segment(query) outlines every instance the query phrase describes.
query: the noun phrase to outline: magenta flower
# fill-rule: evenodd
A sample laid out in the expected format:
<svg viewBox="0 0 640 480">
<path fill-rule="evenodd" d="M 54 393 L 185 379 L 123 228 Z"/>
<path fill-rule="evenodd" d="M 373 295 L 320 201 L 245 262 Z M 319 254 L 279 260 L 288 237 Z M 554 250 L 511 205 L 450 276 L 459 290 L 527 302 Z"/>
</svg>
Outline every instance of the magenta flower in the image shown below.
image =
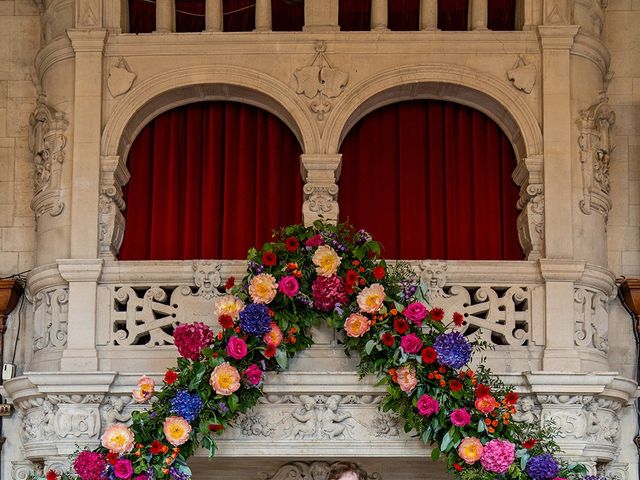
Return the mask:
<svg viewBox="0 0 640 480">
<path fill-rule="evenodd" d="M 308 239 L 305 243 L 306 246 L 312 247 L 316 247 L 320 246 L 324 244 L 324 241 L 321 236 L 322 235 L 318 234 Z"/>
<path fill-rule="evenodd" d="M 236 336 L 233 336 L 229 338 L 226 349 L 227 354 L 231 357 L 237 360 L 244 358 L 247 354 L 248 349 L 246 344 L 244 340 Z"/>
<path fill-rule="evenodd" d="M 465 426 L 470 424 L 471 418 L 470 414 L 466 410 L 465 408 L 460 408 L 452 411 L 450 415 L 450 419 L 452 424 L 459 427 Z"/>
<path fill-rule="evenodd" d="M 439 403 L 434 397 L 425 394 L 420 397 L 417 403 L 417 407 L 419 414 L 425 416 L 429 416 L 438 413 L 439 409 Z"/>
<path fill-rule="evenodd" d="M 106 459 L 102 454 L 85 450 L 80 452 L 73 465 L 74 470 L 82 480 L 102 480 L 105 474 L 106 464 Z"/>
<path fill-rule="evenodd" d="M 126 480 L 130 479 L 133 474 L 133 468 L 130 460 L 126 459 L 119 459 L 114 466 L 114 473 L 116 477 L 122 479 Z"/>
<path fill-rule="evenodd" d="M 312 290 L 314 303 L 314 307 L 319 310 L 328 312 L 333 310 L 337 303 L 344 303 L 347 301 L 347 297 L 344 291 L 342 278 L 333 275 L 329 277 L 318 276 L 312 285 Z"/>
<path fill-rule="evenodd" d="M 423 347 L 423 342 L 416 334 L 412 333 L 406 335 L 402 337 L 401 342 L 401 347 L 406 353 L 410 354 L 414 354 L 420 351 Z"/>
<path fill-rule="evenodd" d="M 181 356 L 188 359 L 194 360 L 198 360 L 201 354 L 203 349 L 210 345 L 215 335 L 209 326 L 201 322 L 196 322 L 192 324 L 182 324 L 176 327 L 174 331 L 174 342 Z"/>
<path fill-rule="evenodd" d="M 422 325 L 422 321 L 426 318 L 428 311 L 425 305 L 419 302 L 414 302 L 409 304 L 404 311 L 404 314 L 406 318 L 418 326 Z"/>
<path fill-rule="evenodd" d="M 263 376 L 263 372 L 256 364 L 252 364 L 243 372 L 243 376 L 247 381 L 250 384 L 254 386 L 258 385 L 262 380 Z"/>
<path fill-rule="evenodd" d="M 515 445 L 509 441 L 494 439 L 484 445 L 484 449 L 480 460 L 484 469 L 490 472 L 499 473 L 503 473 L 507 471 L 515 459 Z"/>
<path fill-rule="evenodd" d="M 291 276 L 286 276 L 281 278 L 278 284 L 279 286 L 278 288 L 280 292 L 287 296 L 291 298 L 297 294 L 299 290 L 299 283 L 295 277 Z"/>
</svg>

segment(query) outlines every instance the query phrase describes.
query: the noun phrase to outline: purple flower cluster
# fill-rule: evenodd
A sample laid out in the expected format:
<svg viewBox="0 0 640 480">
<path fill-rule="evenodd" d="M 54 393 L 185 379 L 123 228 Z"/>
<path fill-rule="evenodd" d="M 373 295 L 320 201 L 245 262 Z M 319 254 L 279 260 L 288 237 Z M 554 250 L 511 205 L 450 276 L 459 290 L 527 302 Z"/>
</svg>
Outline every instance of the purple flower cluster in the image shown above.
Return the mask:
<svg viewBox="0 0 640 480">
<path fill-rule="evenodd" d="M 413 282 L 400 282 L 401 292 L 400 291 L 401 303 L 409 303 L 414 296 L 417 290 L 417 285 Z"/>
<path fill-rule="evenodd" d="M 100 453 L 83 450 L 78 456 L 74 462 L 73 468 L 78 475 L 82 480 L 101 480 L 105 478 L 106 462 L 105 457 Z"/>
<path fill-rule="evenodd" d="M 264 272 L 264 265 L 261 264 L 253 261 L 249 261 L 248 264 L 248 270 L 254 274 L 256 275 Z"/>
<path fill-rule="evenodd" d="M 230 410 L 229 409 L 228 405 L 224 402 L 219 402 L 217 408 L 220 413 L 224 415 L 226 413 Z"/>
<path fill-rule="evenodd" d="M 526 472 L 533 480 L 550 480 L 556 477 L 560 469 L 558 465 L 551 455 L 546 453 L 532 457 L 528 461 L 526 467 Z"/>
<path fill-rule="evenodd" d="M 176 394 L 174 398 L 172 398 L 170 402 L 171 408 L 170 412 L 182 417 L 191 423 L 197 418 L 202 407 L 202 398 L 196 393 L 190 393 L 186 390 L 179 390 Z"/>
<path fill-rule="evenodd" d="M 318 276 L 312 285 L 312 289 L 314 302 L 314 307 L 319 310 L 329 312 L 333 310 L 337 303 L 344 304 L 348 300 L 344 290 L 343 282 L 341 278 L 334 275 L 329 277 Z"/>
<path fill-rule="evenodd" d="M 372 237 L 370 233 L 363 229 L 361 229 L 355 234 L 354 239 L 354 241 L 356 245 L 362 245 L 366 243 L 367 242 L 372 240 Z"/>
<path fill-rule="evenodd" d="M 471 357 L 472 347 L 466 338 L 460 332 L 452 332 L 439 335 L 434 341 L 433 346 L 437 353 L 440 364 L 456 369 L 459 369 L 468 363 Z"/>
<path fill-rule="evenodd" d="M 182 472 L 177 468 L 173 466 L 170 469 L 169 473 L 172 480 L 188 480 L 192 477 L 188 473 Z"/>
<path fill-rule="evenodd" d="M 267 306 L 263 304 L 248 304 L 240 313 L 240 325 L 241 329 L 248 333 L 257 337 L 262 337 L 263 335 L 271 330 L 271 318 L 269 315 L 269 310 Z"/>
</svg>

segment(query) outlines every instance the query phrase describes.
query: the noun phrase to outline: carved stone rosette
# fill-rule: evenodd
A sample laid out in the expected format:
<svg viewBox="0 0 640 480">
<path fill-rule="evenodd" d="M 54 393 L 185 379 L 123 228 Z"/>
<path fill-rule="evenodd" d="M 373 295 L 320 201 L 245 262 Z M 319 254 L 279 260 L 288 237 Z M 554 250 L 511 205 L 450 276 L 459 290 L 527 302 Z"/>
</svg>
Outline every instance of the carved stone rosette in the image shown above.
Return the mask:
<svg viewBox="0 0 640 480">
<path fill-rule="evenodd" d="M 608 98 L 603 95 L 590 107 L 581 111 L 578 123 L 580 134 L 578 138 L 578 144 L 580 152 L 580 163 L 582 171 L 582 185 L 583 197 L 579 204 L 581 211 L 588 216 L 594 211 L 604 216 L 606 222 L 611 207 L 609 174 L 610 156 L 613 149 L 610 138 L 610 128 L 615 122 L 615 114 L 608 105 Z"/>
<path fill-rule="evenodd" d="M 103 156 L 101 160 L 99 210 L 99 234 L 100 256 L 108 258 L 115 258 L 122 243 L 125 226 L 125 221 L 122 212 L 126 206 L 123 198 L 122 187 L 129 181 L 130 175 L 126 166 L 119 156 Z"/>
<path fill-rule="evenodd" d="M 304 195 L 303 212 L 304 224 L 308 225 L 321 218 L 331 222 L 337 222 L 339 213 L 337 198 L 339 188 L 336 182 L 339 177 L 341 161 L 341 154 L 333 155 L 302 155 L 302 160 L 305 184 L 303 188 Z"/>
<path fill-rule="evenodd" d="M 544 248 L 544 214 L 545 210 L 543 176 L 543 160 L 541 156 L 532 156 L 520 161 L 513 174 L 513 179 L 520 187 L 520 196 L 517 206 L 520 211 L 517 221 L 517 225 L 519 240 L 524 252 L 529 260 L 537 260 L 543 256 Z"/>
<path fill-rule="evenodd" d="M 35 170 L 34 177 L 34 196 L 31 203 L 31 207 L 37 218 L 45 214 L 56 216 L 62 213 L 64 207 L 64 203 L 61 197 L 61 181 L 67 138 L 65 134 L 68 124 L 65 114 L 56 110 L 45 103 L 45 98 L 42 94 L 38 99 L 36 108 L 29 118 L 29 148 L 33 156 Z"/>
</svg>

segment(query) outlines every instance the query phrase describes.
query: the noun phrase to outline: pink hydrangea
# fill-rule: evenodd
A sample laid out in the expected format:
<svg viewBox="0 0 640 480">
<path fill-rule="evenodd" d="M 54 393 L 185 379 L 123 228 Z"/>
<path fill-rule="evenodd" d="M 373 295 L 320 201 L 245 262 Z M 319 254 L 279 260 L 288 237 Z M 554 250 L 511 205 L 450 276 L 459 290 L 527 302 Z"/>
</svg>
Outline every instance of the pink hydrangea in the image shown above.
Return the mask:
<svg viewBox="0 0 640 480">
<path fill-rule="evenodd" d="M 181 356 L 188 359 L 194 360 L 198 360 L 201 354 L 203 349 L 210 345 L 215 335 L 209 326 L 201 322 L 196 322 L 192 324 L 182 324 L 175 328 L 174 333 L 174 342 Z"/>
<path fill-rule="evenodd" d="M 507 471 L 515 459 L 515 445 L 509 441 L 494 439 L 485 444 L 480 462 L 485 470 L 495 473 L 503 473 Z"/>
<path fill-rule="evenodd" d="M 419 399 L 417 403 L 417 407 L 419 414 L 425 416 L 429 416 L 438 413 L 439 409 L 439 403 L 436 399 L 429 395 L 422 395 Z"/>
<path fill-rule="evenodd" d="M 73 468 L 78 475 L 82 480 L 102 480 L 104 476 L 106 467 L 106 459 L 102 454 L 85 450 L 80 453 L 74 462 Z"/>
<path fill-rule="evenodd" d="M 337 303 L 347 303 L 347 297 L 344 291 L 343 282 L 341 278 L 334 275 L 328 277 L 322 276 L 318 276 L 312 285 L 312 290 L 314 303 L 314 307 L 319 310 L 328 312 L 333 310 Z"/>
</svg>

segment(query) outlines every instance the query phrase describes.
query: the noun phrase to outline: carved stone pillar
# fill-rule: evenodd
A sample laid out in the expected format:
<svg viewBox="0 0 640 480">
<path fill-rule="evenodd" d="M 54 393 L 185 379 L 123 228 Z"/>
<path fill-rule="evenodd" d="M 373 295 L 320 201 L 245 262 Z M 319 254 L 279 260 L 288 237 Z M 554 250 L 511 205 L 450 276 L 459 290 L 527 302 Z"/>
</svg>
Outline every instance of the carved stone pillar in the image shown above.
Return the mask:
<svg viewBox="0 0 640 480">
<path fill-rule="evenodd" d="M 371 7 L 371 31 L 384 31 L 388 30 L 388 4 L 387 0 L 372 0 Z"/>
<path fill-rule="evenodd" d="M 469 28 L 469 30 L 487 30 L 488 14 L 488 0 L 470 0 Z"/>
<path fill-rule="evenodd" d="M 437 26 L 438 4 L 437 0 L 421 0 L 420 7 L 420 29 L 424 31 L 431 31 L 438 30 Z"/>
<path fill-rule="evenodd" d="M 158 0 L 156 3 L 156 28 L 155 32 L 160 33 L 166 33 L 175 31 L 175 0 Z"/>
<path fill-rule="evenodd" d="M 264 32 L 272 30 L 272 19 L 271 0 L 256 0 L 255 23 L 255 32 Z"/>
<path fill-rule="evenodd" d="M 305 0 L 304 5 L 305 24 L 302 30 L 310 32 L 324 32 L 339 31 L 338 18 L 338 0 Z"/>
<path fill-rule="evenodd" d="M 99 256 L 106 258 L 115 258 L 122 243 L 124 233 L 125 223 L 122 213 L 125 207 L 121 188 L 128 183 L 130 176 L 127 168 L 119 156 L 103 156 L 101 162 L 99 214 L 100 214 L 99 237 Z"/>
<path fill-rule="evenodd" d="M 223 4 L 222 0 L 206 0 L 205 19 L 205 25 L 206 31 L 211 32 L 223 32 Z"/>
<path fill-rule="evenodd" d="M 520 187 L 520 196 L 517 206 L 520 211 L 517 222 L 519 241 L 528 260 L 536 260 L 542 257 L 544 253 L 544 226 L 545 210 L 543 176 L 543 161 L 542 156 L 533 156 L 520 161 L 513 174 L 513 179 Z"/>
<path fill-rule="evenodd" d="M 337 223 L 339 211 L 337 200 L 338 189 L 337 182 L 340 172 L 342 154 L 331 154 L 325 155 L 318 154 L 314 155 L 302 155 L 304 187 L 303 220 L 306 226 L 320 218 Z"/>
</svg>

